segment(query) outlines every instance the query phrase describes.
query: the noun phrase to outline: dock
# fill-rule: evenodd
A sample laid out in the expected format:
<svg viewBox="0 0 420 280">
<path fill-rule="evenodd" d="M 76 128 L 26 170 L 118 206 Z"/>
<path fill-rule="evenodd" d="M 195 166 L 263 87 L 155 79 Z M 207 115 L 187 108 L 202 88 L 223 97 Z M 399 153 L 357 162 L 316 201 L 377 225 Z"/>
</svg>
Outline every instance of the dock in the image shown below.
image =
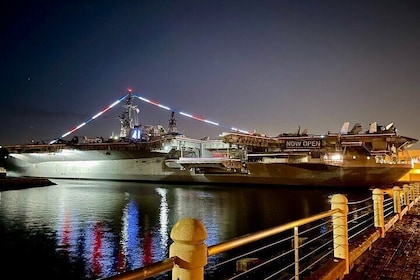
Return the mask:
<svg viewBox="0 0 420 280">
<path fill-rule="evenodd" d="M 15 177 L 7 177 L 5 178 L 0 178 L 0 192 L 2 191 L 17 190 L 30 188 L 37 187 L 41 187 L 54 185 L 56 184 L 46 178 L 37 178 Z"/>
<path fill-rule="evenodd" d="M 372 280 L 387 279 L 416 280 L 420 279 L 420 204 L 415 204 L 400 221 L 396 222 L 391 229 L 387 231 L 385 237 L 379 239 L 372 245 L 371 249 L 363 253 L 354 263 L 349 274 L 344 277 L 343 280 L 351 280 L 368 279 Z"/>
</svg>

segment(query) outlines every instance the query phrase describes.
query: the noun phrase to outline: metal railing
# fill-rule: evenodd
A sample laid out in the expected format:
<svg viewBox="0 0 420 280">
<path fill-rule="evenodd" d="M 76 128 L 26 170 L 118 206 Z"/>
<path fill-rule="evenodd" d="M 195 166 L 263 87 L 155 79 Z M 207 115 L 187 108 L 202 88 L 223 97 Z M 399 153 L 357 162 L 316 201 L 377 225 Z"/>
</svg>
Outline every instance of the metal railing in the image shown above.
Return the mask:
<svg viewBox="0 0 420 280">
<path fill-rule="evenodd" d="M 328 256 L 332 257 L 332 215 L 341 213 L 339 209 L 333 209 L 310 217 L 298 220 L 276 227 L 233 240 L 209 247 L 208 254 L 210 256 L 230 251 L 239 248 L 244 248 L 235 256 L 229 257 L 224 261 L 211 266 L 206 267 L 206 272 L 218 269 L 219 273 L 210 273 L 209 279 L 246 279 L 255 279 L 256 275 L 261 279 L 280 279 L 277 277 L 295 278 L 295 275 L 303 275 L 306 273 L 320 261 L 325 260 Z M 230 270 L 220 268 L 229 265 L 236 268 L 233 276 L 219 275 Z M 246 247 L 247 244 L 258 242 L 255 246 Z"/>
<path fill-rule="evenodd" d="M 204 243 L 207 235 L 204 225 L 199 221 L 188 218 L 180 221 L 172 228 L 171 237 L 174 241 L 170 248 L 170 257 L 162 261 L 137 269 L 102 279 L 112 280 L 169 279 L 172 273 L 172 279 L 182 280 L 197 279 L 291 279 L 303 279 L 330 262 L 344 262 L 342 274 L 348 274 L 351 263 L 360 255 L 361 244 L 369 232 L 375 233 L 380 232 L 376 236 L 384 237 L 386 231 L 406 213 L 420 198 L 419 183 L 404 184 L 402 188 L 397 186 L 390 190 L 373 189 L 372 198 L 349 203 L 344 195 L 338 194 L 331 197 L 331 210 L 265 230 L 240 237 L 208 247 Z M 219 255 L 224 254 L 221 262 L 210 261 L 212 257 Z M 358 247 L 357 252 L 352 252 L 351 247 Z"/>
</svg>

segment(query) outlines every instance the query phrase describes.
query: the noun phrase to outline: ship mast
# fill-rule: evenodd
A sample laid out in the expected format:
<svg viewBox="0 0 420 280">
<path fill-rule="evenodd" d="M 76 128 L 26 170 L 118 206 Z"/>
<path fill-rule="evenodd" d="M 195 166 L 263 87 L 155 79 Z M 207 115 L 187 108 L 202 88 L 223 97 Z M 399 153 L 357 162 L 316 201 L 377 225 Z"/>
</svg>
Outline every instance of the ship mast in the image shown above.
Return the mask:
<svg viewBox="0 0 420 280">
<path fill-rule="evenodd" d="M 171 116 L 171 118 L 169 120 L 169 127 L 168 125 L 169 133 L 172 134 L 176 134 L 177 132 L 176 120 L 174 116 L 175 112 L 172 111 Z"/>
<path fill-rule="evenodd" d="M 139 125 L 136 123 L 138 122 L 137 115 L 138 111 L 137 105 L 133 105 L 133 99 L 132 90 L 130 89 L 129 88 L 128 93 L 124 107 L 125 108 L 122 113 L 119 117 L 121 125 L 120 134 L 120 138 L 126 138 L 129 134 L 131 129 L 133 129 L 135 125 Z M 135 115 L 136 119 L 133 118 L 133 115 Z"/>
</svg>

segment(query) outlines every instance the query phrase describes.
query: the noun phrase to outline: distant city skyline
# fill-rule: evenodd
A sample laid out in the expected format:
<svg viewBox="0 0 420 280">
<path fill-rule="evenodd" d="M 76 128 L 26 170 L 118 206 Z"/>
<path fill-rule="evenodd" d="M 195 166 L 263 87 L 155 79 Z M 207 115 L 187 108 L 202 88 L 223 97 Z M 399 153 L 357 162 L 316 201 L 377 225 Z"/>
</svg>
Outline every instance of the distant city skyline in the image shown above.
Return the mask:
<svg viewBox="0 0 420 280">
<path fill-rule="evenodd" d="M 162 104 L 222 124 L 219 128 L 176 114 L 178 130 L 189 136 L 217 138 L 218 134 L 232 127 L 274 136 L 281 133 L 294 132 L 299 127 L 315 134 L 339 131 L 343 123 L 349 121 L 351 126 L 359 122 L 366 131 L 372 121 L 384 126 L 394 122 L 400 134 L 420 139 L 417 111 L 420 103 L 420 4 L 416 1 L 158 1 L 77 1 L 73 2 L 51 1 L 16 1 L 1 4 L 1 73 L 0 121 L 3 131 L 0 135 L 0 145 L 23 143 L 33 140 L 46 141 L 59 137 L 123 96 L 132 88 L 135 94 Z M 74 133 L 79 136 L 104 137 L 119 133 L 119 115 L 122 109 L 119 105 Z M 160 124 L 167 128 L 171 112 L 138 100 L 141 124 Z"/>
</svg>

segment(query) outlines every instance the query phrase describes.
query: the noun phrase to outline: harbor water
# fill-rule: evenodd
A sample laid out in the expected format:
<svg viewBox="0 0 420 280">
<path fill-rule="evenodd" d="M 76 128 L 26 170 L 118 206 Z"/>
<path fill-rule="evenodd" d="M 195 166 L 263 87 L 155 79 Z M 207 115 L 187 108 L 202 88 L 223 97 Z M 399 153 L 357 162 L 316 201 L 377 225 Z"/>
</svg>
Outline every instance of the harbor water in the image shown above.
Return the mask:
<svg viewBox="0 0 420 280">
<path fill-rule="evenodd" d="M 372 195 L 369 189 L 342 189 L 304 187 L 224 186 L 192 185 L 169 185 L 154 183 L 139 183 L 68 180 L 52 180 L 57 185 L 0 192 L 0 251 L 2 255 L 1 267 L 17 279 L 40 277 L 51 279 L 96 279 L 110 276 L 122 271 L 135 269 L 169 257 L 170 235 L 171 229 L 177 221 L 189 217 L 201 220 L 207 230 L 208 237 L 205 243 L 210 246 L 247 234 L 272 227 L 330 209 L 329 199 L 331 195 L 338 193 L 345 194 L 350 201 L 364 199 Z"/>
</svg>

